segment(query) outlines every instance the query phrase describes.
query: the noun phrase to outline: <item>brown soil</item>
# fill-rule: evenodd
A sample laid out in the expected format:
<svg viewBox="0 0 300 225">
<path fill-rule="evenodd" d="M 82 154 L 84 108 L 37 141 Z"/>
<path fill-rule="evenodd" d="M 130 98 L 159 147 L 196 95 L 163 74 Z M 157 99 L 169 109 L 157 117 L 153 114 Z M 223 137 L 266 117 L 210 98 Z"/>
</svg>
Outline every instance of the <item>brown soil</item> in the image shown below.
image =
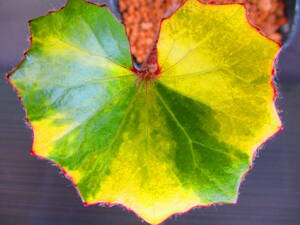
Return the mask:
<svg viewBox="0 0 300 225">
<path fill-rule="evenodd" d="M 158 35 L 161 19 L 167 17 L 183 4 L 187 0 L 119 0 L 120 9 L 126 29 L 131 47 L 131 51 L 137 62 L 143 62 L 147 59 L 150 52 L 151 52 Z M 284 0 L 200 0 L 204 3 L 214 3 L 218 4 L 227 3 L 245 3 L 247 10 L 249 21 L 253 24 L 257 26 L 270 38 L 277 41 L 281 41 L 282 35 L 278 32 L 279 28 L 287 22 L 287 19 L 284 13 Z"/>
</svg>

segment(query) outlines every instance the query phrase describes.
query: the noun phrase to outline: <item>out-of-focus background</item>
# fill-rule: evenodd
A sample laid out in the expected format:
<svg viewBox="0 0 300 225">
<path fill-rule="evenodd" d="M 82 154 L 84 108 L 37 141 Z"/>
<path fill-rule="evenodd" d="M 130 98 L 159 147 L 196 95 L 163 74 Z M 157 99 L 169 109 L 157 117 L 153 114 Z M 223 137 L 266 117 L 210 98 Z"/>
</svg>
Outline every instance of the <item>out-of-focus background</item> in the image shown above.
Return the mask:
<svg viewBox="0 0 300 225">
<path fill-rule="evenodd" d="M 29 33 L 27 21 L 45 14 L 50 10 L 58 9 L 65 4 L 65 0 L 0 0 L 0 225 L 134 225 L 145 224 L 132 213 L 118 206 L 108 208 L 96 206 L 84 207 L 71 182 L 66 179 L 58 169 L 45 160 L 40 160 L 30 155 L 32 139 L 32 133 L 30 129 L 25 123 L 25 113 L 18 101 L 16 93 L 5 79 L 5 74 L 19 64 L 23 56 L 23 52 L 29 47 Z M 195 209 L 181 216 L 175 216 L 165 222 L 166 225 L 300 225 L 300 97 L 300 0 L 295 3 L 297 10 L 292 23 L 292 28 L 279 56 L 276 80 L 279 92 L 277 103 L 283 123 L 284 130 L 268 141 L 258 155 L 254 163 L 254 168 L 247 176 L 240 189 L 240 197 L 237 205 L 226 205 Z M 98 0 L 98 3 L 106 3 L 113 2 L 112 0 L 102 1 Z"/>
</svg>

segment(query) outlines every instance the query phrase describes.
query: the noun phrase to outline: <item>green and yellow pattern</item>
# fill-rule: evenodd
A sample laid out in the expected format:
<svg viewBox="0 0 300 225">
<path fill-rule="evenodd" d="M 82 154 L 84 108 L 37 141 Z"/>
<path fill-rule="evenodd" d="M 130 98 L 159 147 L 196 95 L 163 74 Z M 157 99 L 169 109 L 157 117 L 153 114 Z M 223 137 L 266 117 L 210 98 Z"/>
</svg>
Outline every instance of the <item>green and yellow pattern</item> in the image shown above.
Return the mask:
<svg viewBox="0 0 300 225">
<path fill-rule="evenodd" d="M 144 82 L 131 71 L 132 65 L 129 46 L 123 25 L 114 18 L 107 8 L 100 7 L 77 0 L 70 0 L 64 9 L 32 21 L 30 25 L 32 36 L 32 44 L 25 60 L 10 78 L 23 102 L 34 133 L 33 151 L 36 155 L 47 158 L 62 167 L 73 180 L 84 202 L 90 204 L 101 202 L 121 204 L 135 211 L 138 215 L 151 224 L 158 224 L 173 214 L 183 212 L 195 206 L 236 202 L 241 179 L 251 165 L 252 157 L 258 146 L 275 133 L 281 126 L 274 104 L 274 92 L 271 75 L 273 60 L 279 49 L 277 45 L 260 34 L 248 24 L 243 6 L 237 5 L 204 5 L 194 0 L 190 0 L 170 18 L 163 21 L 157 46 L 159 63 L 161 72 L 155 80 Z"/>
</svg>

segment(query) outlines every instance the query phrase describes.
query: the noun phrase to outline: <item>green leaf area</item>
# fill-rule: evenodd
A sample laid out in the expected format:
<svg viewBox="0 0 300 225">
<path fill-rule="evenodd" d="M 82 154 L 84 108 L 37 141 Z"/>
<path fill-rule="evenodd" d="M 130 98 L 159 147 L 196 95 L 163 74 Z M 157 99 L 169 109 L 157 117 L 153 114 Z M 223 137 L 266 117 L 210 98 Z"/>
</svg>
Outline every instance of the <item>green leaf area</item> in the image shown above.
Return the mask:
<svg viewBox="0 0 300 225">
<path fill-rule="evenodd" d="M 76 186 L 84 202 L 89 204 L 103 202 L 123 205 L 133 210 L 149 223 L 157 224 L 173 214 L 185 211 L 194 206 L 236 202 L 241 178 L 251 165 L 252 155 L 261 144 L 278 130 L 280 123 L 274 104 L 274 92 L 271 75 L 273 60 L 278 50 L 278 46 L 260 34 L 247 23 L 244 7 L 237 5 L 204 5 L 194 0 L 190 0 L 171 17 L 163 21 L 157 47 L 160 74 L 151 80 L 145 79 L 133 72 L 129 45 L 123 25 L 116 20 L 107 8 L 100 7 L 77 0 L 70 0 L 64 9 L 34 20 L 30 24 L 32 35 L 32 44 L 24 61 L 10 77 L 22 100 L 34 133 L 33 151 L 37 155 L 51 160 L 65 170 Z"/>
</svg>

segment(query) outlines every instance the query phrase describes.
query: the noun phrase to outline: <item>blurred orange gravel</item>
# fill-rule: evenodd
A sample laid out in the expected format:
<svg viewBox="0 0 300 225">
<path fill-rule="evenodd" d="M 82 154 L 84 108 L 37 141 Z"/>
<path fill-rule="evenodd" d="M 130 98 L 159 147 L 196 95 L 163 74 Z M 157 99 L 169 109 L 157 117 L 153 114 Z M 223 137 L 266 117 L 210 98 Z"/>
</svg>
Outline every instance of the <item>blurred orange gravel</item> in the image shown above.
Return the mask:
<svg viewBox="0 0 300 225">
<path fill-rule="evenodd" d="M 152 49 L 157 38 L 160 27 L 160 20 L 169 16 L 187 0 L 119 0 L 119 6 L 123 18 L 123 22 L 125 25 L 131 48 L 131 52 L 135 58 L 137 62 L 141 63 L 146 61 Z M 268 37 L 279 42 L 282 38 L 282 34 L 278 33 L 278 29 L 287 22 L 287 19 L 284 12 L 285 7 L 284 0 L 199 0 L 204 3 L 213 3 L 217 4 L 228 3 L 245 3 L 247 10 L 249 21 L 260 28 Z"/>
</svg>

